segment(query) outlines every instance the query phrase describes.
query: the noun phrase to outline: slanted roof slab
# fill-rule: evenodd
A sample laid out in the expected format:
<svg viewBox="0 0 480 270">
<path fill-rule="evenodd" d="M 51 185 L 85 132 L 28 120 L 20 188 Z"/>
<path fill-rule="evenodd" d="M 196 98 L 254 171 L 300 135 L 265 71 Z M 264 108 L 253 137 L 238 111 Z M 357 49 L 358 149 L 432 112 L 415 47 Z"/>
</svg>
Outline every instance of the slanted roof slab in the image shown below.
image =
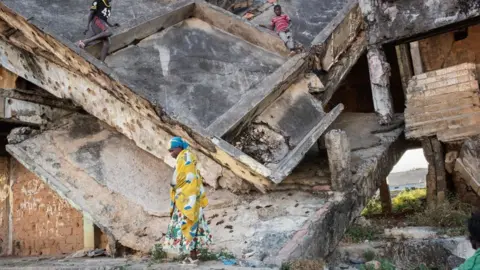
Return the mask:
<svg viewBox="0 0 480 270">
<path fill-rule="evenodd" d="M 333 119 L 329 118 L 309 126 L 315 127 L 289 152 L 288 158 L 295 156 L 293 163 L 283 160 L 280 167 L 269 167 L 237 150 L 225 140 L 225 132 L 240 131 L 280 96 L 306 68 L 305 55 L 300 55 L 283 65 L 285 48 L 278 37 L 238 17 L 198 0 L 193 8 L 189 2 L 182 2 L 160 10 L 171 10 L 172 13 L 145 12 L 141 24 L 120 32 L 113 47 L 118 50 L 106 59 L 113 68 L 107 68 L 57 35 L 64 30 L 55 28 L 56 33 L 47 34 L 4 6 L 0 12 L 5 31 L 0 44 L 0 62 L 3 66 L 45 89 L 58 97 L 68 98 L 81 105 L 88 112 L 107 123 L 136 142 L 142 148 L 173 166 L 165 145 L 172 135 L 183 136 L 198 151 L 202 173 L 212 182 L 221 177 L 233 177 L 230 171 L 240 178 L 247 180 L 263 191 L 274 183 L 282 181 L 299 161 L 308 147 L 314 143 Z M 127 34 L 138 30 L 143 41 L 127 38 Z M 210 127 L 221 119 L 228 120 L 218 129 Z M 17 29 L 15 37 L 7 35 L 10 28 Z M 47 14 L 42 21 L 34 22 L 40 26 L 45 26 Z M 231 62 L 240 58 L 244 60 L 232 67 Z M 22 5 L 8 2 L 16 9 L 22 9 Z M 223 117 L 230 112 L 235 112 L 233 118 Z M 165 23 L 162 27 L 152 25 L 156 23 Z M 183 17 L 183 22 L 172 25 Z M 191 61 L 198 58 L 198 65 Z M 157 34 L 151 33 L 157 30 L 163 30 Z M 237 106 L 246 102 L 248 106 Z M 330 115 L 338 115 L 338 110 Z M 187 18 L 192 15 L 199 18 Z M 193 75 L 188 76 L 189 69 Z M 273 175 L 272 169 L 278 173 Z"/>
</svg>

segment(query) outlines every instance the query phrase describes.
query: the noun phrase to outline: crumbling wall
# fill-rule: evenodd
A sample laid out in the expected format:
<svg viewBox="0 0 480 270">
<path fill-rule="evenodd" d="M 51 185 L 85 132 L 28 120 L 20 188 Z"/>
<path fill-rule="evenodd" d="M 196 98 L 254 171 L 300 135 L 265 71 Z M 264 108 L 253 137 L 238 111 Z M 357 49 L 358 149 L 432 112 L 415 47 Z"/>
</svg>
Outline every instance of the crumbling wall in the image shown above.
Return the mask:
<svg viewBox="0 0 480 270">
<path fill-rule="evenodd" d="M 480 15 L 480 2 L 476 0 L 428 0 L 424 1 L 412 0 L 404 0 L 390 1 L 382 0 L 378 1 L 368 0 L 360 0 L 363 12 L 369 17 L 369 22 L 374 25 L 369 34 L 369 44 L 381 43 L 410 38 L 420 34 L 424 34 L 438 28 L 461 22 L 467 19 L 475 17 Z"/>
<path fill-rule="evenodd" d="M 419 45 L 423 66 L 425 72 L 431 71 L 457 65 L 464 63 L 475 63 L 480 64 L 480 43 L 480 25 L 476 25 L 468 28 L 467 37 L 461 40 L 455 40 L 455 32 L 450 32 L 430 37 L 419 41 Z"/>
<path fill-rule="evenodd" d="M 72 207 L 65 200 L 61 198 L 36 176 L 15 160 L 11 159 L 12 164 L 11 169 L 11 174 L 13 203 L 12 207 L 13 251 L 13 255 L 20 256 L 55 255 L 69 253 L 83 249 L 83 217 L 81 213 Z"/>
</svg>

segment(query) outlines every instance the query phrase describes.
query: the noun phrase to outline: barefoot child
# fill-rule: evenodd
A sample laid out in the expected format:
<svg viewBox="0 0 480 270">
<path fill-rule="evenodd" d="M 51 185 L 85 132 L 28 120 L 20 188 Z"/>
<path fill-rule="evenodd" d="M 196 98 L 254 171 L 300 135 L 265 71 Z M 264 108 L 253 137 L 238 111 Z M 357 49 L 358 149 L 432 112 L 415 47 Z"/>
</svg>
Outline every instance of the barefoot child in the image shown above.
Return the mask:
<svg viewBox="0 0 480 270">
<path fill-rule="evenodd" d="M 295 47 L 293 38 L 290 30 L 291 20 L 287 14 L 282 14 L 282 10 L 280 5 L 275 5 L 274 12 L 276 16 L 272 18 L 271 23 L 268 27 L 264 25 L 260 25 L 270 29 L 276 31 L 279 36 L 285 44 L 290 51 L 290 55 L 295 54 Z"/>
<path fill-rule="evenodd" d="M 87 27 L 83 34 L 88 35 L 86 39 L 78 41 L 76 44 L 81 48 L 85 48 L 88 44 L 94 41 L 101 41 L 103 46 L 102 49 L 100 59 L 103 62 L 107 56 L 110 45 L 109 37 L 113 34 L 108 27 L 117 27 L 120 25 L 117 23 L 112 25 L 108 22 L 111 12 L 111 0 L 94 0 L 90 9 L 90 13 L 88 18 Z"/>
</svg>

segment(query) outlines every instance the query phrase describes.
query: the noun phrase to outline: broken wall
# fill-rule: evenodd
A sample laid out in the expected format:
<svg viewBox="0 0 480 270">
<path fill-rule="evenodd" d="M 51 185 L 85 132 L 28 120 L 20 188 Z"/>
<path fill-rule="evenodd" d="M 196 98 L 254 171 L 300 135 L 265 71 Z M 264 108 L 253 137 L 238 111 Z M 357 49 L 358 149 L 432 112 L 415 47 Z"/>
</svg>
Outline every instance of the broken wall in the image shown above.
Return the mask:
<svg viewBox="0 0 480 270">
<path fill-rule="evenodd" d="M 449 32 L 430 37 L 419 41 L 419 45 L 423 68 L 425 72 L 441 69 L 465 63 L 473 63 L 480 64 L 480 45 L 480 25 L 477 25 L 468 27 L 468 36 L 461 40 L 455 41 L 455 32 Z"/>
<path fill-rule="evenodd" d="M 375 26 L 369 34 L 369 44 L 384 43 L 405 39 L 407 39 L 430 32 L 434 29 L 444 27 L 470 19 L 480 15 L 480 2 L 476 0 L 433 0 L 423 1 L 413 0 L 381 1 L 361 0 L 360 3 L 364 12 L 369 15 L 369 21 L 374 22 Z M 373 5 L 374 2 L 378 2 L 378 6 Z"/>
<path fill-rule="evenodd" d="M 36 176 L 14 159 L 11 159 L 11 172 L 10 172 L 12 183 L 12 233 L 13 255 L 20 256 L 55 255 L 70 253 L 83 249 L 83 218 L 82 214 L 63 199 L 58 196 L 53 190 Z M 2 236 L 6 227 L 2 226 Z"/>
<path fill-rule="evenodd" d="M 346 77 L 343 83 L 334 94 L 327 105 L 327 111 L 331 109 L 336 105 L 340 103 L 344 104 L 345 107 L 344 112 L 358 112 L 367 113 L 374 112 L 374 107 L 367 59 L 365 54 L 363 54 Z M 385 51 L 388 62 L 391 63 L 392 73 L 390 80 L 390 91 L 392 96 L 394 109 L 395 113 L 403 113 L 405 106 L 405 97 L 402 87 L 400 74 L 398 70 L 397 60 L 393 46 L 389 46 Z"/>
</svg>

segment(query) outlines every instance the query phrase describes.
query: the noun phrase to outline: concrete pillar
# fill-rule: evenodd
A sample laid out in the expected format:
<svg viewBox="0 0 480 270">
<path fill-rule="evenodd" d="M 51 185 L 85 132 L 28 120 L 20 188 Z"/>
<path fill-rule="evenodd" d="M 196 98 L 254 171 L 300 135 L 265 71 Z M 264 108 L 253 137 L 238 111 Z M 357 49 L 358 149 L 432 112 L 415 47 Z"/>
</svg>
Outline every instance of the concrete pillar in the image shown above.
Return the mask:
<svg viewBox="0 0 480 270">
<path fill-rule="evenodd" d="M 428 207 L 433 208 L 438 204 L 436 203 L 441 203 L 445 200 L 446 194 L 446 171 L 445 164 L 444 151 L 442 143 L 435 137 L 428 137 L 422 139 L 422 146 L 424 153 L 425 157 L 429 164 L 428 167 L 428 171 L 426 179 L 427 191 L 427 203 Z"/>
<path fill-rule="evenodd" d="M 84 249 L 87 250 L 91 250 L 95 249 L 95 226 L 94 224 L 88 216 L 84 215 L 83 218 L 83 223 L 84 243 Z"/>
<path fill-rule="evenodd" d="M 424 73 L 424 71 L 423 64 L 419 47 L 419 42 L 417 41 L 410 43 L 410 48 L 412 63 L 413 67 L 414 75 L 416 75 Z"/>
<path fill-rule="evenodd" d="M 394 115 L 392 97 L 390 91 L 390 82 L 391 68 L 386 59 L 385 53 L 380 47 L 374 46 L 370 46 L 367 53 L 370 77 L 371 87 L 375 111 L 379 115 L 380 119 L 379 123 L 382 125 L 386 125 L 391 123 Z"/>
<path fill-rule="evenodd" d="M 411 58 L 410 48 L 408 43 L 404 43 L 406 44 L 400 44 L 395 47 L 401 79 L 402 83 L 402 87 L 404 92 L 405 98 L 406 100 L 407 89 L 409 80 L 413 77 L 414 74 Z"/>
<path fill-rule="evenodd" d="M 386 178 L 381 181 L 380 190 L 380 197 L 382 208 L 382 213 L 385 214 L 390 214 L 392 211 L 392 205 L 390 193 L 388 184 Z"/>
<path fill-rule="evenodd" d="M 331 173 L 331 180 L 332 190 L 339 191 L 345 191 L 351 188 L 352 183 L 351 162 L 351 152 L 349 143 L 348 138 L 345 131 L 341 130 L 330 130 L 325 136 L 325 143 L 327 151 L 330 171 Z"/>
</svg>

